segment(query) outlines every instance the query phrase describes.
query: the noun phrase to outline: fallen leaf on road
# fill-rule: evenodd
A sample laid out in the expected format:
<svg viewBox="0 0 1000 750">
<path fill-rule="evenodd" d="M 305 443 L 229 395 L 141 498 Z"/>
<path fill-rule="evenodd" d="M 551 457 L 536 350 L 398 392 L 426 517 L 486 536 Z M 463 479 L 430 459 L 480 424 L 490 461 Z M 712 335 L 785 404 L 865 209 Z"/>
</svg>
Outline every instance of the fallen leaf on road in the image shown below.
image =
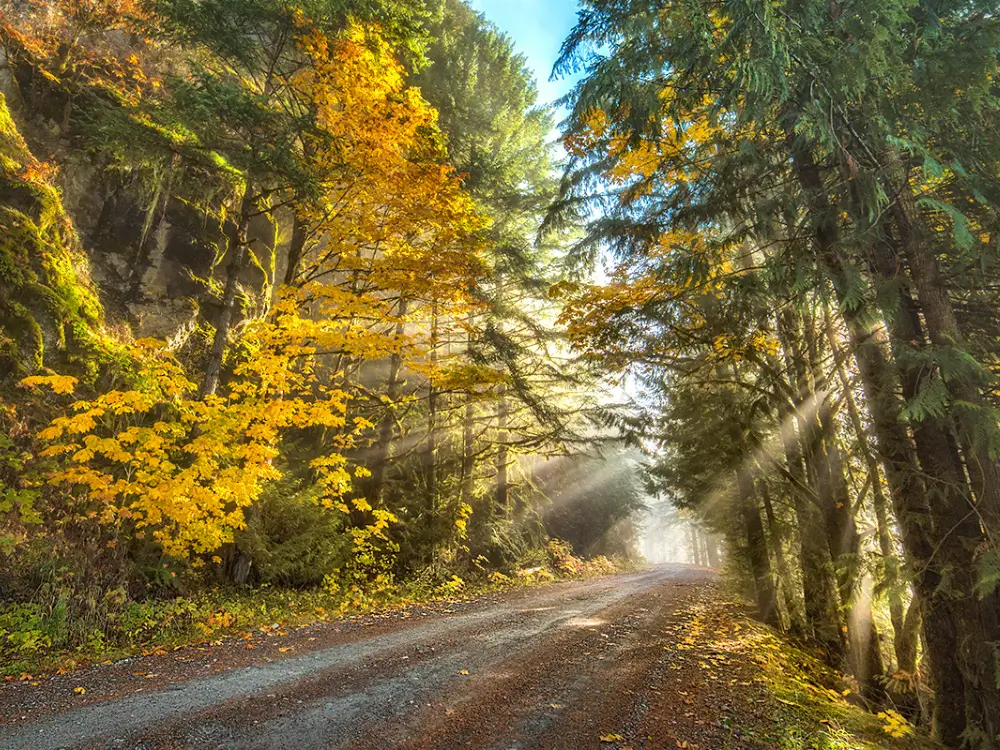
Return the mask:
<svg viewBox="0 0 1000 750">
<path fill-rule="evenodd" d="M 461 675 L 466 676 L 470 674 L 469 670 L 465 669 L 460 669 L 462 670 L 458 670 L 458 674 Z"/>
<path fill-rule="evenodd" d="M 625 738 L 620 734 L 605 734 L 600 736 L 600 741 L 603 743 L 613 743 L 622 741 Z"/>
<path fill-rule="evenodd" d="M 82 687 L 75 687 L 73 691 L 75 695 L 79 695 L 81 696 L 86 694 L 86 689 Z"/>
<path fill-rule="evenodd" d="M 278 649 L 280 653 L 285 653 L 289 652 L 294 651 L 294 647 L 281 647 Z"/>
</svg>

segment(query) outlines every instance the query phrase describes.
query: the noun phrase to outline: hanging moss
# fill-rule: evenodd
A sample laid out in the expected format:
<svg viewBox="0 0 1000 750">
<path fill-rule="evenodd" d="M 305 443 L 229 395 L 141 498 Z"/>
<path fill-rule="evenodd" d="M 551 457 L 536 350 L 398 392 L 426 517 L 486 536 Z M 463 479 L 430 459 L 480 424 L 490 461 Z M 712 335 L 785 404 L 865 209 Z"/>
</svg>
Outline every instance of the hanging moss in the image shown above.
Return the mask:
<svg viewBox="0 0 1000 750">
<path fill-rule="evenodd" d="M 85 271 L 85 260 L 74 228 L 64 209 L 59 192 L 45 177 L 45 168 L 29 151 L 12 118 L 5 99 L 0 94 L 0 378 L 29 373 L 54 364 L 85 360 L 82 354 L 100 349 L 103 310 Z"/>
</svg>

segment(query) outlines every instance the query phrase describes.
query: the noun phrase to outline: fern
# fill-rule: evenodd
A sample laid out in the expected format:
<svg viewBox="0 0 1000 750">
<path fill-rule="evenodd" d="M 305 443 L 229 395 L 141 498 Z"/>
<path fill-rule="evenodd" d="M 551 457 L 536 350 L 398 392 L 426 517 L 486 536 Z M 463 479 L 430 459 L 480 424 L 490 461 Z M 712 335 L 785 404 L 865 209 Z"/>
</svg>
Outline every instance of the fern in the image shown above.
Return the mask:
<svg viewBox="0 0 1000 750">
<path fill-rule="evenodd" d="M 977 557 L 978 578 L 977 585 L 977 593 L 981 599 L 991 595 L 1000 589 L 1000 550 L 994 546 L 990 546 Z"/>
<path fill-rule="evenodd" d="M 923 421 L 929 418 L 941 418 L 945 416 L 949 399 L 949 393 L 943 381 L 938 377 L 927 377 L 922 380 L 918 392 L 904 408 L 903 413 L 905 418 L 917 421 Z"/>
</svg>

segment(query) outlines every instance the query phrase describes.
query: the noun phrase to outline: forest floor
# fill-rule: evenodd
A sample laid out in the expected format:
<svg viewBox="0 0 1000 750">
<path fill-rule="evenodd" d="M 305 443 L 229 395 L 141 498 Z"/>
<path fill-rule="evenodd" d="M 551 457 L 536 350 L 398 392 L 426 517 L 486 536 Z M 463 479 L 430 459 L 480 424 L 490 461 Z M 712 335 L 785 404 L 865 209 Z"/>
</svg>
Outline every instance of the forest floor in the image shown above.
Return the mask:
<svg viewBox="0 0 1000 750">
<path fill-rule="evenodd" d="M 909 732 L 850 705 L 849 687 L 806 654 L 785 643 L 724 595 L 714 573 L 684 566 L 661 566 L 636 573 L 518 590 L 465 603 L 423 607 L 288 630 L 269 628 L 232 639 L 156 653 L 35 681 L 12 682 L 0 687 L 0 746 L 6 750 L 71 748 L 164 749 L 280 748 L 418 749 L 651 748 L 717 750 L 744 748 L 815 748 L 822 750 L 932 747 L 915 735 L 894 739 L 888 731 Z"/>
</svg>

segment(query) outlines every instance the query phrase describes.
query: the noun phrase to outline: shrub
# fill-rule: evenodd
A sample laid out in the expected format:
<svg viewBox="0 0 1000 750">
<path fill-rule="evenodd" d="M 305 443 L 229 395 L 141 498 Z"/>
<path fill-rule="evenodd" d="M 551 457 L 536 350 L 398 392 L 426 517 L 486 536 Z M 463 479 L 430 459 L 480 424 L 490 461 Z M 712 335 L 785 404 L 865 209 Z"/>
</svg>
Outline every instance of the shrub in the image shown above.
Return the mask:
<svg viewBox="0 0 1000 750">
<path fill-rule="evenodd" d="M 324 508 L 311 495 L 301 481 L 283 481 L 266 491 L 260 502 L 247 514 L 247 528 L 237 535 L 236 550 L 248 557 L 258 582 L 297 588 L 322 585 L 327 577 L 346 566 L 351 556 L 351 538 L 345 527 L 346 516 L 338 511 Z"/>
</svg>

